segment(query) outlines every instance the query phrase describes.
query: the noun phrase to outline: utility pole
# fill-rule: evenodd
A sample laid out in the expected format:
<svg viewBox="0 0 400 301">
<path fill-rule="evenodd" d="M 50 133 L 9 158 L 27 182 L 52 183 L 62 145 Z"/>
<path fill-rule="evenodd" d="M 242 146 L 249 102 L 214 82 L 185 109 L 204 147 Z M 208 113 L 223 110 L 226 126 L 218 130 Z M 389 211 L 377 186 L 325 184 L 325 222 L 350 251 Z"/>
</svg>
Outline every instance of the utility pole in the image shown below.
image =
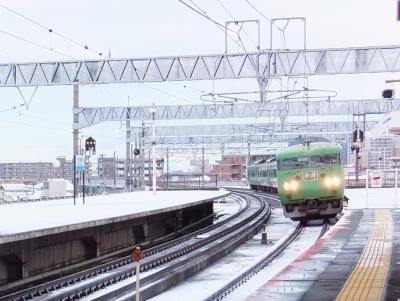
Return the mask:
<svg viewBox="0 0 400 301">
<path fill-rule="evenodd" d="M 140 157 L 140 161 L 141 159 L 140 166 L 140 173 L 141 171 L 140 178 L 141 186 L 143 186 L 145 185 L 144 178 L 145 160 L 145 147 L 144 142 L 145 130 L 144 121 L 142 121 L 142 129 L 141 138 L 140 142 L 141 146 L 140 152 L 141 150 Z"/>
<path fill-rule="evenodd" d="M 155 120 L 155 116 L 156 110 L 153 102 L 153 107 L 150 111 L 152 114 L 152 166 L 152 188 L 153 194 L 156 194 L 156 183 L 157 179 L 156 170 L 156 137 Z"/>
<path fill-rule="evenodd" d="M 116 181 L 116 177 L 117 169 L 116 158 L 115 153 L 116 153 L 114 150 L 113 155 L 113 166 L 114 170 L 113 175 L 114 175 L 113 178 L 113 183 L 114 189 L 115 191 Z"/>
<path fill-rule="evenodd" d="M 204 183 L 205 169 L 205 150 L 203 146 L 202 149 L 202 184 L 204 187 Z"/>
<path fill-rule="evenodd" d="M 132 182 L 132 178 L 131 173 L 132 175 L 131 160 L 131 144 L 130 140 L 131 136 L 130 125 L 130 114 L 129 99 L 129 95 L 128 97 L 128 105 L 126 115 L 126 153 L 125 174 L 125 185 L 127 190 L 131 190 Z"/>
<path fill-rule="evenodd" d="M 77 128 L 79 123 L 79 84 L 74 84 L 73 87 L 73 173 L 74 201 L 74 206 L 76 203 L 77 186 L 76 167 L 76 156 L 80 154 L 78 149 L 79 143 L 79 129 Z"/>
<path fill-rule="evenodd" d="M 132 166 L 132 161 L 130 166 L 131 172 L 131 188 L 132 186 L 132 182 L 134 183 L 133 187 L 135 188 L 138 186 L 137 175 L 137 165 L 138 159 L 137 161 L 137 156 L 134 151 L 133 156 L 133 169 Z M 138 143 L 136 133 L 135 136 L 135 142 L 134 149 L 135 151 L 138 147 Z M 131 159 L 132 157 L 132 148 L 131 150 Z M 133 181 L 132 179 L 133 177 Z"/>
<path fill-rule="evenodd" d="M 167 172 L 167 189 L 168 191 L 169 181 L 169 150 L 168 146 L 166 152 L 166 156 Z"/>
<path fill-rule="evenodd" d="M 251 150 L 251 145 L 249 141 L 247 144 L 247 151 L 246 166 L 246 180 L 249 181 L 248 176 L 248 169 L 250 164 Z"/>
</svg>

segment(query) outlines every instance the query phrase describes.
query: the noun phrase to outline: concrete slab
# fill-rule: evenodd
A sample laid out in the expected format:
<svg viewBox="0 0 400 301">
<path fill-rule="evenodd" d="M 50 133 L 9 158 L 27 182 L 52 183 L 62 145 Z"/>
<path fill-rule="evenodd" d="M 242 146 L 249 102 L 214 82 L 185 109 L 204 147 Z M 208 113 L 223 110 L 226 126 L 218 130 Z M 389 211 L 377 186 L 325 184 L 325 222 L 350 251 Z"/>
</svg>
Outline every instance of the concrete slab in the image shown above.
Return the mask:
<svg viewBox="0 0 400 301">
<path fill-rule="evenodd" d="M 84 204 L 82 204 L 82 199 L 78 198 L 75 206 L 72 199 L 54 200 L 50 201 L 31 203 L 22 203 L 6 205 L 1 205 L 0 216 L 0 244 L 81 229 L 119 222 L 181 209 L 206 203 L 225 196 L 230 193 L 224 190 L 216 191 L 159 191 L 155 195 L 150 191 L 146 191 L 109 195 L 87 197 Z"/>
</svg>

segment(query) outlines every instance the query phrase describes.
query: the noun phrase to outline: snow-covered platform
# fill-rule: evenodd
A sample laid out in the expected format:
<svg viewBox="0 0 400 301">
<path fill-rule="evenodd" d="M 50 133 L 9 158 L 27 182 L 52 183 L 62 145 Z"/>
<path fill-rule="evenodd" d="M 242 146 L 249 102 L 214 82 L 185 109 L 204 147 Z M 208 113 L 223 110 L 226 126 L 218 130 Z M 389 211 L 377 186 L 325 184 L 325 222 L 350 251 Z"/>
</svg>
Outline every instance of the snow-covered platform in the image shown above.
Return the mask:
<svg viewBox="0 0 400 301">
<path fill-rule="evenodd" d="M 73 199 L 54 200 L 31 203 L 21 203 L 2 205 L 0 209 L 0 283 L 11 282 L 47 272 L 57 267 L 84 261 L 93 260 L 111 253 L 129 249 L 134 245 L 148 245 L 156 241 L 160 242 L 177 233 L 181 229 L 200 222 L 205 223 L 212 223 L 211 217 L 213 213 L 213 201 L 227 196 L 230 192 L 223 190 L 199 190 L 195 191 L 159 191 L 155 194 L 151 191 L 146 191 L 109 195 L 87 197 L 84 205 L 81 198 L 76 198 L 76 206 Z"/>
<path fill-rule="evenodd" d="M 398 300 L 400 283 L 400 253 L 396 251 L 400 249 L 400 208 L 400 191 L 394 188 L 370 188 L 368 189 L 346 189 L 345 193 L 349 200 L 349 205 L 344 211 L 342 218 L 325 235 L 306 250 L 293 256 L 287 251 L 281 255 L 279 260 L 273 262 L 262 271 L 227 296 L 225 300 L 244 300 L 248 301 L 259 300 L 364 300 Z M 294 241 L 294 249 L 298 250 L 307 240 L 302 237 Z M 281 263 L 285 264 L 279 268 L 275 268 Z"/>
<path fill-rule="evenodd" d="M 155 195 L 150 191 L 144 191 L 110 195 L 105 195 L 89 197 L 85 197 L 85 204 L 82 203 L 82 198 L 76 198 L 76 206 L 73 199 L 67 199 L 47 201 L 31 203 L 21 203 L 6 205 L 2 205 L 0 212 L 0 243 L 30 238 L 107 224 L 147 216 L 159 214 L 164 212 L 177 210 L 209 202 L 227 195 L 227 191 L 204 191 L 158 191 Z"/>
</svg>

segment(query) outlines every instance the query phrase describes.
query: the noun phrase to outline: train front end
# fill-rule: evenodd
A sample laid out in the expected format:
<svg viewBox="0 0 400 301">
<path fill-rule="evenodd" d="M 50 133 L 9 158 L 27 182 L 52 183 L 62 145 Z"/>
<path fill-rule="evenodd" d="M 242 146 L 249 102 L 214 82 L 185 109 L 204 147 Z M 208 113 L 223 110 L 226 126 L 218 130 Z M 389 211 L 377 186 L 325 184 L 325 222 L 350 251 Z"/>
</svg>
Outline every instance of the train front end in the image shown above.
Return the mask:
<svg viewBox="0 0 400 301">
<path fill-rule="evenodd" d="M 277 153 L 277 162 L 278 192 L 285 216 L 294 220 L 301 220 L 332 217 L 341 212 L 343 207 L 344 189 L 344 173 L 341 161 L 341 145 L 321 142 L 315 143 L 307 143 L 293 146 L 281 151 Z"/>
</svg>

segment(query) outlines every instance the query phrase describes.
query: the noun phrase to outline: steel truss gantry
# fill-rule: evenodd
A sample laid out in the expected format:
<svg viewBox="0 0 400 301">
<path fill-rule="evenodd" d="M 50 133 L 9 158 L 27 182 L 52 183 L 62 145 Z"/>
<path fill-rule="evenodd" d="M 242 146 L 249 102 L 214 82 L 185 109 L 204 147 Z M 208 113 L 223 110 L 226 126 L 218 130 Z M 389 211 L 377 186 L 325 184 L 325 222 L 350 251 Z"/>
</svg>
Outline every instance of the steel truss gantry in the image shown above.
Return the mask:
<svg viewBox="0 0 400 301">
<path fill-rule="evenodd" d="M 394 110 L 400 110 L 400 99 L 386 100 L 388 99 L 368 99 L 366 100 L 323 100 L 317 101 L 283 101 L 269 102 L 260 104 L 256 103 L 240 104 L 217 104 L 193 105 L 156 106 L 156 120 L 195 120 L 208 119 L 255 118 L 259 117 L 278 118 L 283 116 L 309 116 L 332 115 L 373 114 L 382 114 Z M 148 122 L 152 120 L 151 106 L 135 107 L 105 107 L 79 108 L 79 122 L 74 125 L 78 130 L 96 124 L 107 121 L 124 121 L 129 119 L 131 123 Z"/>
<path fill-rule="evenodd" d="M 45 86 L 58 85 L 124 83 L 130 83 L 203 80 L 253 78 L 260 80 L 283 76 L 302 76 L 387 72 L 400 71 L 400 46 L 359 47 L 349 48 L 284 50 L 264 50 L 248 53 L 227 53 L 221 54 L 135 58 L 89 60 L 78 60 L 38 62 L 0 64 L 0 87 Z"/>
<path fill-rule="evenodd" d="M 247 155 L 248 149 L 247 151 L 248 145 L 234 143 L 226 144 L 212 144 L 188 145 L 183 143 L 181 144 L 162 144 L 157 147 L 157 152 L 160 154 L 166 153 L 168 149 L 169 154 L 182 154 L 186 155 L 190 154 L 197 155 L 202 154 L 203 150 L 205 154 L 221 155 L 222 151 L 226 155 L 230 154 L 235 155 Z M 273 146 L 268 146 L 264 143 L 256 144 L 256 143 L 251 145 L 251 150 L 254 155 L 256 153 L 265 155 L 268 154 L 275 154 L 277 149 L 287 147 L 287 143 L 278 143 Z"/>
<path fill-rule="evenodd" d="M 293 134 L 296 135 L 308 135 L 308 133 L 318 133 L 322 134 L 327 133 L 351 133 L 354 129 L 353 121 L 340 121 L 330 120 L 332 121 L 316 122 L 295 122 L 287 123 L 283 125 L 278 123 L 274 124 L 257 124 L 253 125 L 245 124 L 204 125 L 196 126 L 171 126 L 159 127 L 157 128 L 156 137 L 162 138 L 163 137 L 198 137 L 227 136 L 238 137 L 251 136 L 256 134 L 260 134 L 263 136 L 280 137 L 284 138 Z M 365 128 L 368 132 L 376 122 L 374 121 L 365 121 Z M 143 128 L 131 128 L 131 130 L 139 132 Z"/>
<path fill-rule="evenodd" d="M 280 124 L 270 124 L 251 126 L 246 124 L 236 125 L 229 124 L 227 125 L 205 125 L 197 127 L 186 127 L 182 126 L 162 127 L 157 128 L 156 136 L 158 145 L 171 145 L 184 144 L 189 145 L 232 144 L 238 144 L 247 145 L 247 143 L 256 144 L 263 144 L 264 146 L 279 143 L 286 143 L 297 138 L 307 136 L 323 136 L 333 141 L 340 142 L 344 142 L 348 140 L 353 130 L 353 122 L 332 122 L 298 123 L 288 123 L 282 128 Z M 128 142 L 133 142 L 137 139 L 139 139 L 142 128 L 131 128 L 130 135 L 127 139 Z M 145 135 L 144 142 L 147 145 L 151 145 L 150 135 Z M 369 121 L 365 122 L 366 130 L 373 126 L 374 122 Z"/>
<path fill-rule="evenodd" d="M 220 145 L 218 146 L 236 144 L 246 147 L 249 142 L 253 148 L 254 145 L 261 145 L 267 148 L 281 144 L 287 146 L 289 142 L 303 135 L 297 135 L 293 134 L 284 137 L 280 137 L 269 135 L 227 136 L 190 136 L 172 137 L 174 136 L 157 137 L 157 145 L 164 145 L 175 146 L 181 144 L 194 147 L 197 147 L 201 145 L 208 147 L 213 144 Z M 348 142 L 351 133 L 328 133 L 314 132 L 311 136 L 321 136 L 322 134 L 331 141 L 336 142 Z M 147 139 L 144 144 L 150 146 L 151 144 Z M 305 132 L 303 136 L 308 136 Z"/>
</svg>

